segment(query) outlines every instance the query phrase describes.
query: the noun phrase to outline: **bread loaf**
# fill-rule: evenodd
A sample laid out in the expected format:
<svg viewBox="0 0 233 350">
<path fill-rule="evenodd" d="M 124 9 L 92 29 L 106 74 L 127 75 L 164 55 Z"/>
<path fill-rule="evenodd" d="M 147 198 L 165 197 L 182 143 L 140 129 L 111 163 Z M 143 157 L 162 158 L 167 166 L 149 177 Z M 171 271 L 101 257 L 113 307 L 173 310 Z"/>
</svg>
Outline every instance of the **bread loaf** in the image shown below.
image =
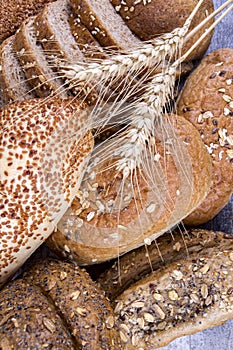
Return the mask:
<svg viewBox="0 0 233 350">
<path fill-rule="evenodd" d="M 205 57 L 200 64 L 187 80 L 178 100 L 177 108 L 177 112 L 191 122 L 198 130 L 211 156 L 213 165 L 213 174 L 211 188 L 209 194 L 199 208 L 186 218 L 184 222 L 189 225 L 198 225 L 212 219 L 228 202 L 233 191 L 233 92 L 233 82 L 232 78 L 233 74 L 233 49 L 226 48 L 217 50 Z"/>
<path fill-rule="evenodd" d="M 86 173 L 85 178 L 71 206 L 58 224 L 58 230 L 51 235 L 47 242 L 55 252 L 74 260 L 81 264 L 89 264 L 98 263 L 115 257 L 148 241 L 157 237 L 182 219 L 190 210 L 201 202 L 208 191 L 211 172 L 209 155 L 198 133 L 193 126 L 177 115 L 164 120 L 165 135 L 163 140 L 163 131 L 158 128 L 158 133 L 162 138 L 157 138 L 155 144 L 155 158 L 149 169 L 141 167 L 134 176 L 124 179 L 122 172 L 116 170 L 114 166 L 116 160 L 112 152 L 112 159 L 101 163 L 96 154 L 92 156 L 96 166 L 92 165 Z M 178 143 L 174 154 L 169 144 L 170 139 Z M 181 159 L 185 160 L 182 171 L 180 165 Z M 153 168 L 154 180 L 149 176 Z M 182 156 L 177 154 L 179 148 Z M 113 137 L 113 145 L 117 144 Z M 148 155 L 147 162 L 151 161 Z"/>
<path fill-rule="evenodd" d="M 193 0 L 186 1 L 184 0 L 170 0 L 165 2 L 156 0 L 146 1 L 142 1 L 128 0 L 124 1 L 118 0 L 110 0 L 115 10 L 122 18 L 133 33 L 142 40 L 149 40 L 161 34 L 171 32 L 174 28 L 181 27 L 186 19 L 197 4 L 197 1 Z M 214 8 L 212 0 L 208 0 L 203 2 L 201 7 L 191 23 L 190 30 L 196 26 L 212 12 Z M 196 59 L 202 57 L 209 45 L 212 34 L 209 34 L 193 53 L 189 56 L 189 60 Z M 210 23 L 209 23 L 201 29 L 195 36 L 184 45 L 183 52 L 184 52 L 193 45 L 200 35 L 209 27 Z"/>
</svg>

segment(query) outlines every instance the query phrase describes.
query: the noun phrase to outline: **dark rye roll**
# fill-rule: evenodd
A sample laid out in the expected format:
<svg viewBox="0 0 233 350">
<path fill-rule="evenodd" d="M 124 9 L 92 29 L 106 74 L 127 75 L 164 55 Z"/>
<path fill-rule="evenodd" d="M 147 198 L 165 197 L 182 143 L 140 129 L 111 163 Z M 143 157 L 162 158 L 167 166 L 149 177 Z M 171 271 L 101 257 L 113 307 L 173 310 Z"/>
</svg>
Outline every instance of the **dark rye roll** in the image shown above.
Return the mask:
<svg viewBox="0 0 233 350">
<path fill-rule="evenodd" d="M 142 40 L 150 40 L 157 36 L 170 32 L 175 28 L 181 27 L 196 5 L 198 1 L 194 0 L 170 0 L 165 2 L 161 0 L 157 0 L 145 1 L 141 0 L 137 1 L 133 0 L 127 0 L 123 1 L 119 0 L 109 0 L 113 6 L 117 14 L 119 14 L 133 34 Z M 211 13 L 214 11 L 213 0 L 205 0 L 190 25 L 190 30 L 194 28 Z M 212 36 L 211 32 L 191 54 L 188 59 L 191 60 L 202 57 L 209 45 Z M 213 20 L 208 23 L 189 40 L 185 44 L 183 48 L 183 52 L 187 51 L 204 32 L 210 25 L 213 21 Z"/>
<path fill-rule="evenodd" d="M 118 342 L 118 335 L 114 326 L 114 322 L 113 311 L 108 300 L 105 297 L 103 293 L 90 278 L 87 272 L 72 264 L 55 260 L 49 259 L 38 262 L 27 271 L 23 277 L 8 284 L 0 293 L 0 347 L 2 350 L 19 349 L 62 349 L 109 350 L 122 349 Z"/>
</svg>

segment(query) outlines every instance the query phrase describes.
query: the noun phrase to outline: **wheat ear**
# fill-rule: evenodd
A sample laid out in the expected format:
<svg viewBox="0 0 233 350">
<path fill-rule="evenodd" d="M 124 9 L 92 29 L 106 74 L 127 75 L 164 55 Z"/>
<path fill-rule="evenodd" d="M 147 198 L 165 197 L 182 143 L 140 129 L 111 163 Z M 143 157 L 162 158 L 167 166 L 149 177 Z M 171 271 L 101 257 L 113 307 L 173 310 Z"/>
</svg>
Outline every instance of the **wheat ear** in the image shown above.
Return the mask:
<svg viewBox="0 0 233 350">
<path fill-rule="evenodd" d="M 182 27 L 174 29 L 171 33 L 167 33 L 148 42 L 143 43 L 135 49 L 118 54 L 113 54 L 108 59 L 100 60 L 96 58 L 70 65 L 60 65 L 59 70 L 72 82 L 72 86 L 81 82 L 94 81 L 107 81 L 110 79 L 122 77 L 130 73 L 140 71 L 143 69 L 158 65 L 164 61 L 168 57 L 173 57 L 174 55 L 181 46 L 184 38 L 188 31 L 191 22 L 204 0 L 200 0 Z"/>
</svg>

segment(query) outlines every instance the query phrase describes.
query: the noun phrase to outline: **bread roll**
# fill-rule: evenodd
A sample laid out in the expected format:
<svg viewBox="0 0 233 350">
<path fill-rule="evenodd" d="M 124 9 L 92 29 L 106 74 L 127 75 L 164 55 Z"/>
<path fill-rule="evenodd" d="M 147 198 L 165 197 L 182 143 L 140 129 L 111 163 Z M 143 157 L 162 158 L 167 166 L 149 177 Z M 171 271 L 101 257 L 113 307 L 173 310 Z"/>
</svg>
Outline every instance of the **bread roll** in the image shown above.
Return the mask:
<svg viewBox="0 0 233 350">
<path fill-rule="evenodd" d="M 118 335 L 114 326 L 113 311 L 109 302 L 88 275 L 85 271 L 74 265 L 56 260 L 49 259 L 38 262 L 25 273 L 24 277 L 9 283 L 0 293 L 0 345 L 2 350 L 29 349 L 37 347 L 39 349 L 82 349 L 89 350 L 98 349 L 113 350 L 122 348 L 118 345 Z"/>
<path fill-rule="evenodd" d="M 233 296 L 232 292 L 233 270 L 233 237 L 219 232 L 200 231 L 196 230 L 184 235 L 187 246 L 186 255 L 183 248 L 177 253 L 178 243 L 183 246 L 181 235 L 179 240 L 175 240 L 170 247 L 171 254 L 175 257 L 175 261 L 171 260 L 164 261 L 164 266 L 154 265 L 154 272 L 150 272 L 145 278 L 141 278 L 138 282 L 132 285 L 116 298 L 115 305 L 116 324 L 118 325 L 121 339 L 124 349 L 145 349 L 150 350 L 162 347 L 178 337 L 195 333 L 204 329 L 222 324 L 233 317 Z M 142 260 L 137 258 L 137 254 L 129 253 L 128 258 L 130 274 L 127 267 L 121 271 L 122 277 L 132 275 L 132 269 L 135 276 L 140 268 L 138 264 Z M 162 258 L 165 247 L 165 254 L 164 259 L 167 257 L 167 248 L 163 243 L 159 247 Z M 144 254 L 144 262 L 147 261 L 148 271 L 150 254 Z M 154 246 L 154 257 L 156 250 Z M 115 283 L 117 284 L 117 277 Z"/>
<path fill-rule="evenodd" d="M 123 19 L 132 32 L 142 40 L 149 40 L 164 33 L 170 32 L 177 27 L 181 27 L 196 5 L 198 1 L 192 0 L 172 0 L 166 1 L 160 0 L 142 1 L 128 0 L 124 1 L 118 0 L 110 0 L 116 11 Z M 205 0 L 192 22 L 190 29 L 192 29 L 196 26 L 212 12 L 214 8 L 212 0 Z M 202 57 L 209 45 L 212 34 L 210 34 L 205 39 L 189 57 L 190 60 Z M 214 21 L 211 21 L 206 25 L 190 40 L 184 45 L 183 52 L 193 45 L 198 38 L 210 25 Z"/>
<path fill-rule="evenodd" d="M 198 130 L 211 156 L 213 165 L 213 174 L 211 187 L 208 195 L 199 208 L 186 218 L 184 222 L 189 225 L 198 225 L 212 219 L 228 202 L 233 191 L 233 90 L 233 49 L 227 48 L 214 51 L 204 58 L 199 65 L 187 80 L 179 97 L 177 105 L 177 112 L 191 122 Z"/>
</svg>

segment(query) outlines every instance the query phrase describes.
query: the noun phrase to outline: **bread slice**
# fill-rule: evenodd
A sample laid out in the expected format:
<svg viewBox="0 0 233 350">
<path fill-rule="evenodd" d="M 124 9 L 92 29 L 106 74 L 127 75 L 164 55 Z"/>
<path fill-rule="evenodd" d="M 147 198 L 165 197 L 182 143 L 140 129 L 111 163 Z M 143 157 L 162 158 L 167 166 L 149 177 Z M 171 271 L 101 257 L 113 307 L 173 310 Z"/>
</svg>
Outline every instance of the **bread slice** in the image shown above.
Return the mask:
<svg viewBox="0 0 233 350">
<path fill-rule="evenodd" d="M 74 37 L 81 50 L 85 56 L 90 57 L 104 58 L 106 57 L 106 53 L 104 53 L 102 47 L 86 27 L 86 26 L 81 23 L 80 18 L 76 16 L 72 11 L 69 16 L 69 22 L 72 34 Z"/>
<path fill-rule="evenodd" d="M 164 119 L 163 124 L 167 134 L 161 139 L 156 136 L 156 150 L 152 158 L 151 165 L 138 167 L 136 175 L 123 179 L 122 171 L 116 168 L 117 156 L 114 155 L 114 151 L 118 145 L 116 139 L 112 138 L 112 158 L 105 160 L 105 152 L 93 155 L 93 160 L 97 159 L 96 163 L 89 166 L 84 180 L 81 185 L 76 197 L 71 206 L 58 224 L 58 231 L 53 233 L 49 238 L 47 242 L 51 248 L 57 253 L 75 260 L 80 264 L 90 264 L 102 262 L 115 257 L 154 239 L 175 225 L 191 212 L 205 197 L 209 189 L 211 174 L 211 160 L 198 132 L 192 125 L 183 118 L 175 116 Z M 168 146 L 172 138 L 175 151 Z M 163 133 L 157 125 L 158 135 Z M 103 144 L 103 149 L 107 148 L 107 144 Z M 153 180 L 149 175 L 153 173 Z M 149 162 L 149 156 L 145 161 Z M 100 156 L 103 161 L 99 161 Z"/>
<path fill-rule="evenodd" d="M 37 40 L 35 28 L 34 23 L 35 17 L 32 17 L 25 21 L 24 21 L 20 28 L 15 35 L 13 43 L 13 47 L 17 54 L 17 56 L 28 80 L 28 83 L 33 87 L 36 94 L 40 97 L 45 97 L 54 94 L 58 95 L 62 97 L 67 97 L 64 86 L 63 82 L 58 79 L 58 75 L 53 71 L 51 67 L 47 61 L 45 56 L 41 44 Z"/>
<path fill-rule="evenodd" d="M 71 63 L 79 62 L 84 60 L 84 57 L 79 47 L 72 34 L 69 23 L 69 18 L 71 10 L 68 1 L 64 0 L 57 0 L 56 2 L 46 5 L 42 12 L 37 16 L 34 22 L 38 40 L 42 45 L 45 51 L 45 54 L 52 59 L 60 58 L 66 62 Z"/>
<path fill-rule="evenodd" d="M 13 47 L 14 36 L 7 38 L 1 45 L 0 48 L 0 62 L 1 70 L 0 75 L 1 95 L 4 102 L 7 103 L 14 101 L 19 101 L 24 99 L 31 98 L 35 96 L 30 85 L 28 84 L 24 73 L 20 65 L 20 63 L 16 56 L 15 50 L 14 52 Z"/>
<path fill-rule="evenodd" d="M 99 42 L 102 46 L 107 47 L 111 47 L 124 50 L 137 47 L 140 43 L 140 40 L 134 36 L 130 30 L 119 15 L 115 11 L 109 0 L 70 0 L 71 5 L 82 23 L 86 26 L 91 33 Z"/>
</svg>

